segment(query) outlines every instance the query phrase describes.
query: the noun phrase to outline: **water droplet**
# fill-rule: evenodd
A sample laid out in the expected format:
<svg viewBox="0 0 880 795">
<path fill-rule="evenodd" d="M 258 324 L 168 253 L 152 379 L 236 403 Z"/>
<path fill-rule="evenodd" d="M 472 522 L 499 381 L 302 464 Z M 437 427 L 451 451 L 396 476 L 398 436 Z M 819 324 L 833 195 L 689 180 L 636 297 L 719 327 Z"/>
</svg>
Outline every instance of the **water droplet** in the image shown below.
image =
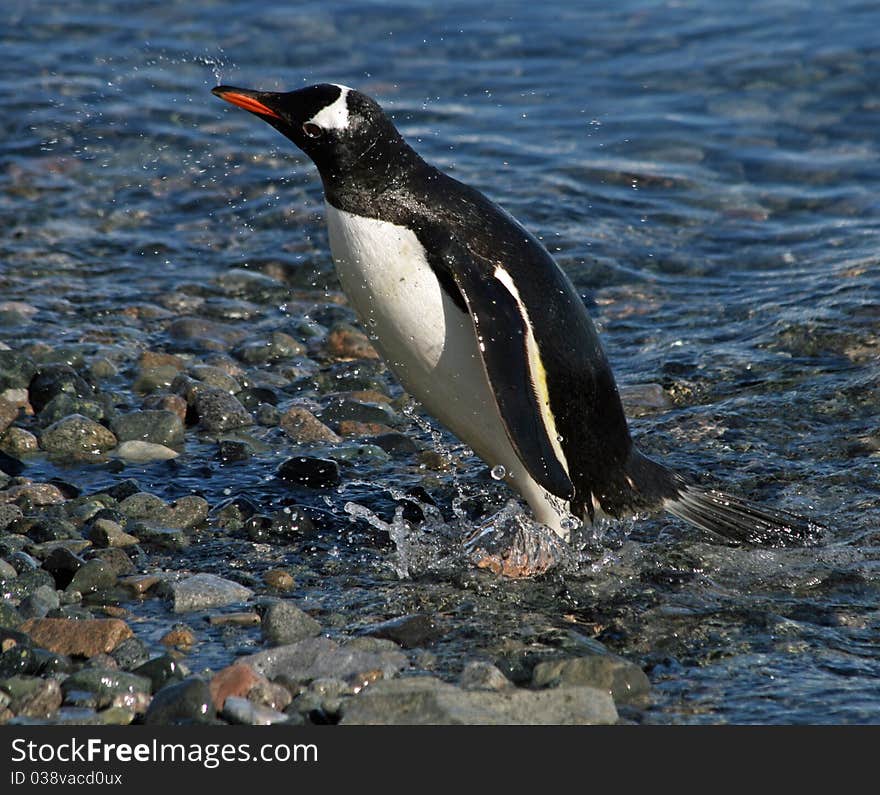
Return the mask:
<svg viewBox="0 0 880 795">
<path fill-rule="evenodd" d="M 506 468 L 502 465 L 496 465 L 491 469 L 490 473 L 492 478 L 499 481 L 505 477 L 507 473 Z"/>
<path fill-rule="evenodd" d="M 572 515 L 567 515 L 561 519 L 560 524 L 563 529 L 570 532 L 578 529 L 582 524 L 579 519 Z"/>
</svg>

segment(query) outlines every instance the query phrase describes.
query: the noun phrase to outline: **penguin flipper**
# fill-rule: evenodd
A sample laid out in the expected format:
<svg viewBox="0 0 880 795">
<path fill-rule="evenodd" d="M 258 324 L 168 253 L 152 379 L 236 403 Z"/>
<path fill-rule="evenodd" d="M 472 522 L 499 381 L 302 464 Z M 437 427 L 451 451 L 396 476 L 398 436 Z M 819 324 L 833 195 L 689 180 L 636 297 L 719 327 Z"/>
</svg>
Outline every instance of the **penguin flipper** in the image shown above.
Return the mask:
<svg viewBox="0 0 880 795">
<path fill-rule="evenodd" d="M 465 301 L 478 341 L 483 365 L 508 437 L 521 462 L 534 480 L 552 495 L 568 501 L 574 496 L 574 488 L 570 479 L 549 402 L 545 371 L 525 307 L 519 299 L 516 289 L 503 267 L 478 260 L 470 253 L 459 249 L 453 259 L 447 255 L 447 262 L 456 285 Z"/>
</svg>

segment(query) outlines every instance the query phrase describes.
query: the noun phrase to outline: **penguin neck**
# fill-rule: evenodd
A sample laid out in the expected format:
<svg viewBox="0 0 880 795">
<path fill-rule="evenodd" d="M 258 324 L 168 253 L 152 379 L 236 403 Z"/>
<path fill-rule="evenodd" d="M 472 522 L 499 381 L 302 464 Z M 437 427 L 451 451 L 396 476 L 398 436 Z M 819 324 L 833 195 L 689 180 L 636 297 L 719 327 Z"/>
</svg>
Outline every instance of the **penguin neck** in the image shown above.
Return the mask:
<svg viewBox="0 0 880 795">
<path fill-rule="evenodd" d="M 359 153 L 330 167 L 319 169 L 327 201 L 337 208 L 354 212 L 375 201 L 383 194 L 410 189 L 415 176 L 432 168 L 401 138 L 380 140 L 368 146 Z"/>
</svg>

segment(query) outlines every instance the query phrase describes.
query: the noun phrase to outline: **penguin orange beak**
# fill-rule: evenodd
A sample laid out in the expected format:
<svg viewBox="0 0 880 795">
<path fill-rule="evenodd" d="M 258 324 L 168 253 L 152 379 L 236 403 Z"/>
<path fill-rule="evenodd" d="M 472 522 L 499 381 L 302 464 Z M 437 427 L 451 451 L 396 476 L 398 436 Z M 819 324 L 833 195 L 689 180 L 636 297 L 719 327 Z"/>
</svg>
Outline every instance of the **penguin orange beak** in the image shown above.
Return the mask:
<svg viewBox="0 0 880 795">
<path fill-rule="evenodd" d="M 232 104 L 259 115 L 277 119 L 282 118 L 279 114 L 259 99 L 263 92 L 226 86 L 219 86 L 212 89 L 212 93 L 222 99 Z"/>
</svg>

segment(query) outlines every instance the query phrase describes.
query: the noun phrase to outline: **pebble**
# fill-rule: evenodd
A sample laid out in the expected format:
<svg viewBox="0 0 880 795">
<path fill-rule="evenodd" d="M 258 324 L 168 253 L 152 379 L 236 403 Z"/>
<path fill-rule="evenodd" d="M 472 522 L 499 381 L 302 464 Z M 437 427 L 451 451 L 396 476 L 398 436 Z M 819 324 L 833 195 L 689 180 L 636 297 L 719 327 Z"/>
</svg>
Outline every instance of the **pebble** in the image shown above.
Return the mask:
<svg viewBox="0 0 880 795">
<path fill-rule="evenodd" d="M 277 590 L 288 591 L 293 589 L 296 585 L 294 577 L 287 571 L 283 569 L 270 569 L 264 573 L 263 578 L 266 584 Z"/>
<path fill-rule="evenodd" d="M 19 413 L 19 407 L 4 399 L 0 398 L 0 433 L 4 432 L 17 418 Z"/>
<path fill-rule="evenodd" d="M 169 411 L 173 413 L 180 419 L 181 423 L 185 423 L 188 403 L 184 398 L 177 394 L 158 394 L 147 396 L 144 400 L 144 408 L 148 410 L 154 410 Z"/>
<path fill-rule="evenodd" d="M 40 425 L 47 426 L 71 415 L 80 415 L 97 422 L 106 418 L 108 411 L 108 404 L 100 399 L 92 397 L 80 397 L 62 392 L 51 399 L 38 414 Z"/>
<path fill-rule="evenodd" d="M 0 580 L 9 578 L 13 578 L 17 576 L 17 571 L 9 562 L 4 559 L 0 559 Z"/>
<path fill-rule="evenodd" d="M 116 661 L 119 667 L 124 670 L 131 670 L 145 663 L 149 658 L 149 652 L 146 643 L 139 638 L 133 636 L 122 641 L 111 653 L 112 658 Z"/>
<path fill-rule="evenodd" d="M 342 725 L 384 725 L 395 724 L 418 725 L 587 725 L 616 723 L 619 717 L 609 693 L 590 687 L 570 687 L 539 691 L 510 688 L 495 692 L 480 690 L 465 690 L 431 677 L 412 677 L 404 679 L 377 681 L 355 698 L 346 700 L 342 706 Z"/>
<path fill-rule="evenodd" d="M 274 601 L 267 606 L 261 620 L 261 632 L 263 639 L 273 646 L 279 646 L 294 643 L 318 635 L 321 631 L 321 625 L 290 601 Z"/>
<path fill-rule="evenodd" d="M 230 440 L 222 439 L 218 441 L 217 452 L 217 459 L 226 464 L 250 460 L 253 451 L 251 446 L 245 442 L 237 440 Z"/>
<path fill-rule="evenodd" d="M 465 690 L 489 690 L 498 691 L 513 687 L 512 682 L 493 664 L 483 661 L 470 661 L 465 666 L 459 678 L 459 686 Z"/>
<path fill-rule="evenodd" d="M 401 646 L 409 649 L 429 645 L 439 638 L 441 634 L 433 618 L 426 614 L 419 613 L 396 618 L 371 626 L 365 630 L 365 634 L 377 638 L 388 639 Z"/>
<path fill-rule="evenodd" d="M 253 425 L 254 421 L 251 415 L 234 396 L 219 389 L 209 387 L 199 391 L 196 397 L 195 406 L 200 426 L 205 430 L 211 433 L 215 433 Z"/>
<path fill-rule="evenodd" d="M 40 438 L 41 447 L 48 452 L 59 454 L 94 454 L 107 451 L 115 447 L 118 441 L 111 431 L 94 420 L 74 413 L 54 423 L 44 430 Z"/>
<path fill-rule="evenodd" d="M 406 656 L 399 650 L 386 649 L 375 651 L 360 649 L 354 644 L 340 645 L 329 638 L 318 636 L 287 645 L 277 647 L 245 657 L 242 661 L 250 665 L 259 673 L 271 680 L 283 676 L 292 681 L 305 681 L 327 677 L 342 679 L 364 675 L 372 671 L 380 671 L 382 676 L 392 677 L 408 664 Z"/>
<path fill-rule="evenodd" d="M 162 461 L 169 460 L 179 457 L 178 452 L 166 446 L 137 440 L 132 440 L 121 443 L 114 452 L 118 458 L 135 463 L 147 463 L 153 461 Z"/>
<path fill-rule="evenodd" d="M 57 609 L 60 605 L 60 601 L 57 593 L 55 589 L 44 585 L 37 588 L 20 602 L 19 607 L 19 612 L 26 618 L 41 618 L 46 616 L 49 611 Z"/>
<path fill-rule="evenodd" d="M 144 723 L 148 725 L 168 725 L 212 723 L 216 714 L 208 684 L 200 678 L 190 677 L 179 682 L 167 684 L 154 695 L 144 717 Z"/>
<path fill-rule="evenodd" d="M 490 534 L 485 534 L 478 539 L 478 546 L 470 551 L 470 559 L 479 568 L 485 568 L 497 575 L 517 579 L 523 579 L 541 575 L 554 568 L 566 557 L 566 545 L 555 533 L 541 526 L 521 523 L 515 515 L 506 525 L 501 525 Z"/>
<path fill-rule="evenodd" d="M 95 667 L 87 667 L 74 672 L 62 682 L 61 687 L 66 699 L 69 693 L 83 692 L 92 694 L 95 698 L 97 708 L 102 709 L 106 707 L 122 707 L 142 715 L 150 702 L 151 683 L 148 678 L 132 673 L 109 668 Z"/>
<path fill-rule="evenodd" d="M 309 410 L 300 406 L 292 406 L 282 415 L 279 425 L 291 440 L 299 444 L 330 443 L 334 444 L 341 441 L 341 437 L 321 421 Z"/>
<path fill-rule="evenodd" d="M 110 519 L 97 518 L 89 525 L 84 534 L 95 546 L 100 548 L 113 547 L 124 547 L 136 545 L 140 540 L 136 537 L 125 532 L 120 524 Z"/>
<path fill-rule="evenodd" d="M 178 581 L 165 582 L 173 612 L 177 613 L 208 609 L 246 601 L 254 594 L 252 590 L 230 580 L 208 573 L 199 573 Z"/>
<path fill-rule="evenodd" d="M 329 459 L 300 456 L 296 456 L 288 459 L 278 466 L 276 473 L 278 478 L 287 482 L 311 488 L 328 488 L 339 484 L 341 480 L 338 463 Z"/>
<path fill-rule="evenodd" d="M 212 615 L 208 617 L 209 624 L 213 626 L 222 626 L 226 625 L 251 627 L 261 625 L 261 618 L 258 613 L 249 611 L 243 611 L 241 612 L 225 613 Z"/>
<path fill-rule="evenodd" d="M 118 584 L 130 589 L 135 595 L 143 595 L 162 580 L 154 575 L 133 575 L 119 579 Z"/>
<path fill-rule="evenodd" d="M 169 654 L 165 654 L 149 660 L 135 667 L 131 672 L 149 680 L 151 684 L 151 692 L 155 693 L 172 681 L 181 681 L 186 674 L 185 670 L 181 663 Z"/>
<path fill-rule="evenodd" d="M 161 522 L 166 521 L 170 518 L 169 506 L 157 496 L 146 492 L 139 492 L 123 498 L 117 507 L 127 518 Z"/>
<path fill-rule="evenodd" d="M 204 524 L 208 517 L 209 511 L 209 505 L 206 499 L 197 495 L 188 495 L 175 500 L 171 505 L 170 521 L 177 526 L 188 529 L 196 528 Z"/>
<path fill-rule="evenodd" d="M 192 647 L 196 642 L 196 637 L 194 633 L 188 626 L 181 624 L 176 624 L 160 638 L 160 643 L 166 646 L 186 650 Z"/>
<path fill-rule="evenodd" d="M 81 398 L 92 397 L 94 392 L 87 382 L 71 367 L 65 364 L 48 364 L 40 366 L 28 385 L 28 391 L 29 401 L 35 412 L 39 413 L 55 397 L 61 394 L 65 394 Z"/>
<path fill-rule="evenodd" d="M 54 579 L 56 587 L 63 589 L 69 584 L 78 569 L 84 565 L 85 561 L 69 549 L 63 546 L 56 546 L 47 554 L 42 563 L 42 567 L 51 574 Z"/>
<path fill-rule="evenodd" d="M 0 392 L 11 389 L 27 388 L 36 372 L 36 367 L 32 359 L 24 353 L 13 350 L 0 350 Z"/>
<path fill-rule="evenodd" d="M 236 347 L 233 351 L 233 355 L 247 364 L 260 364 L 268 362 L 274 362 L 305 354 L 307 348 L 296 339 L 283 332 L 275 331 L 268 338 L 244 342 Z"/>
<path fill-rule="evenodd" d="M 401 419 L 391 406 L 383 402 L 363 402 L 347 398 L 334 398 L 319 413 L 320 421 L 327 423 L 339 423 L 343 421 L 351 421 L 379 425 L 386 427 L 394 427 L 401 424 Z"/>
<path fill-rule="evenodd" d="M 115 416 L 111 423 L 111 428 L 119 442 L 138 441 L 169 447 L 180 446 L 184 441 L 184 425 L 177 413 L 166 410 L 142 410 Z"/>
<path fill-rule="evenodd" d="M 266 706 L 256 704 L 246 698 L 231 696 L 226 699 L 221 715 L 224 719 L 234 724 L 255 725 L 271 725 L 279 723 L 285 723 L 289 722 L 289 716 L 283 713 Z"/>
<path fill-rule="evenodd" d="M 325 345 L 328 354 L 335 359 L 340 360 L 369 359 L 379 359 L 379 355 L 363 332 L 350 325 L 342 323 L 337 323 L 328 332 Z"/>
<path fill-rule="evenodd" d="M 39 442 L 36 436 L 25 429 L 13 426 L 8 428 L 0 437 L 0 448 L 9 454 L 18 456 L 30 454 L 39 450 Z"/>
<path fill-rule="evenodd" d="M 609 692 L 617 704 L 643 703 L 650 692 L 650 681 L 642 669 L 626 659 L 613 655 L 591 655 L 589 656 L 542 662 L 535 666 L 532 677 L 532 683 L 535 688 L 587 685 Z"/>
<path fill-rule="evenodd" d="M 31 618 L 21 624 L 20 631 L 27 634 L 36 645 L 58 654 L 90 658 L 100 653 L 110 653 L 123 641 L 133 636 L 133 632 L 126 622 L 116 618 L 79 620 L 66 618 Z"/>
<path fill-rule="evenodd" d="M 44 679 L 27 676 L 17 675 L 0 681 L 0 690 L 9 697 L 8 708 L 11 712 L 19 716 L 34 717 L 48 717 L 60 709 L 62 702 L 62 692 L 58 682 L 54 679 Z"/>
<path fill-rule="evenodd" d="M 201 364 L 190 367 L 188 373 L 193 378 L 209 387 L 213 387 L 232 394 L 238 394 L 241 390 L 241 384 L 232 376 L 220 368 L 208 365 Z"/>
<path fill-rule="evenodd" d="M 117 580 L 117 575 L 108 563 L 100 559 L 93 559 L 88 561 L 77 570 L 70 582 L 66 587 L 64 591 L 71 592 L 75 591 L 86 594 L 108 589 L 114 586 Z"/>
<path fill-rule="evenodd" d="M 13 502 L 21 503 L 27 502 L 34 506 L 42 506 L 65 502 L 67 498 L 56 485 L 49 483 L 27 483 L 7 488 L 0 492 L 0 503 Z"/>
<path fill-rule="evenodd" d="M 215 673 L 210 682 L 209 687 L 214 707 L 218 712 L 222 710 L 227 698 L 231 696 L 240 697 L 246 697 L 256 685 L 267 680 L 256 672 L 251 666 L 243 663 L 235 663 Z"/>
</svg>

